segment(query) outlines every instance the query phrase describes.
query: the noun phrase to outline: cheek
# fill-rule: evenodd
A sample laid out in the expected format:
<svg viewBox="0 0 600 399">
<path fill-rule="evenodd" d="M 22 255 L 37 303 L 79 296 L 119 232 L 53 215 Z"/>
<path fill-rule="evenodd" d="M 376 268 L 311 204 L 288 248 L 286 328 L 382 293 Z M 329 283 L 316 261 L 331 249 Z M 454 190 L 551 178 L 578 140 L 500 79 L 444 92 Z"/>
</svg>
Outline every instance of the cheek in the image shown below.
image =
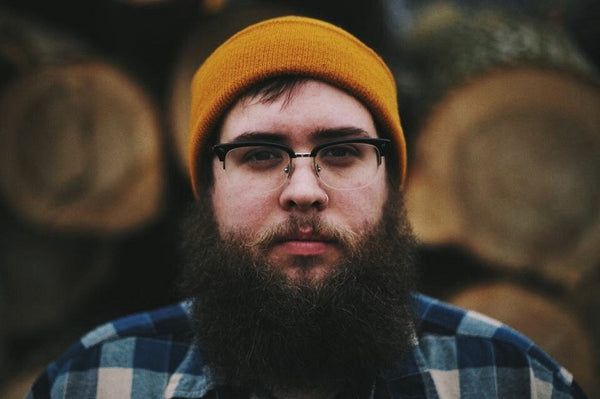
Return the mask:
<svg viewBox="0 0 600 399">
<path fill-rule="evenodd" d="M 218 176 L 215 180 L 212 191 L 212 200 L 217 224 L 221 233 L 231 231 L 248 231 L 249 228 L 258 226 L 260 221 L 266 219 L 266 210 L 274 206 L 270 197 L 261 193 L 253 193 L 240 188 L 239 185 L 232 185 L 228 184 L 224 176 Z"/>
<path fill-rule="evenodd" d="M 384 205 L 387 193 L 385 192 L 380 193 L 379 190 L 374 191 L 369 189 L 365 189 L 350 196 L 341 195 L 340 198 L 331 198 L 337 202 L 337 208 L 346 220 L 347 224 L 354 227 L 361 227 L 367 225 L 372 225 L 378 223 L 381 219 Z"/>
<path fill-rule="evenodd" d="M 330 192 L 330 206 L 332 211 L 338 217 L 338 221 L 343 223 L 350 227 L 354 231 L 359 232 L 366 226 L 371 226 L 379 223 L 383 215 L 383 210 L 389 194 L 387 185 L 384 178 L 378 180 L 371 185 L 359 190 L 353 191 L 334 191 Z"/>
</svg>

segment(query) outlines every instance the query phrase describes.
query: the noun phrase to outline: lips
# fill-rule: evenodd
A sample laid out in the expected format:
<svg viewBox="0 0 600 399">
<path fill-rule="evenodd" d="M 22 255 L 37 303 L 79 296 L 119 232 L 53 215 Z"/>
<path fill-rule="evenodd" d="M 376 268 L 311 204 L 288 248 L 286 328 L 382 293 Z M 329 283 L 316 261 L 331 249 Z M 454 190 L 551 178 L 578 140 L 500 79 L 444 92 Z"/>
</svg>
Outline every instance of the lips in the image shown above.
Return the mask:
<svg viewBox="0 0 600 399">
<path fill-rule="evenodd" d="M 332 237 L 322 234 L 315 232 L 313 228 L 308 227 L 306 228 L 300 228 L 296 231 L 292 233 L 283 235 L 275 239 L 276 242 L 301 241 L 314 242 L 330 242 L 334 241 Z"/>
<path fill-rule="evenodd" d="M 334 242 L 330 237 L 326 237 L 322 235 L 315 234 L 311 231 L 299 231 L 294 234 L 282 237 L 278 237 L 274 242 L 274 247 L 284 251 L 287 255 L 308 256 L 316 256 L 321 255 L 331 248 Z"/>
</svg>

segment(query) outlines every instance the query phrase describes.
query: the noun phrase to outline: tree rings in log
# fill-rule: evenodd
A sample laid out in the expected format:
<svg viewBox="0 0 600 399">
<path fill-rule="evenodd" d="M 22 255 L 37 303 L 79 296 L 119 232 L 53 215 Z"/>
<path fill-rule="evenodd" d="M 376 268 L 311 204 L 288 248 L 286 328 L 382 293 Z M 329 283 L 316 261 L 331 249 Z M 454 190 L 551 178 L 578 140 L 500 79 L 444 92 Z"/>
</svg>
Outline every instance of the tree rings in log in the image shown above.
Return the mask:
<svg viewBox="0 0 600 399">
<path fill-rule="evenodd" d="M 435 106 L 419 133 L 407 189 L 407 205 L 409 216 L 419 238 L 426 244 L 455 244 L 465 247 L 484 260 L 503 267 L 527 269 L 553 281 L 571 286 L 600 263 L 600 112 L 600 91 L 597 86 L 568 74 L 546 69 L 522 66 L 492 70 L 454 89 Z"/>
<path fill-rule="evenodd" d="M 41 67 L 13 82 L 2 94 L 0 101 L 0 191 L 12 208 L 29 221 L 44 227 L 77 231 L 112 233 L 140 227 L 155 217 L 161 209 L 164 186 L 164 172 L 160 128 L 156 106 L 146 92 L 123 71 L 108 62 L 90 60 L 85 62 L 56 66 Z"/>
</svg>

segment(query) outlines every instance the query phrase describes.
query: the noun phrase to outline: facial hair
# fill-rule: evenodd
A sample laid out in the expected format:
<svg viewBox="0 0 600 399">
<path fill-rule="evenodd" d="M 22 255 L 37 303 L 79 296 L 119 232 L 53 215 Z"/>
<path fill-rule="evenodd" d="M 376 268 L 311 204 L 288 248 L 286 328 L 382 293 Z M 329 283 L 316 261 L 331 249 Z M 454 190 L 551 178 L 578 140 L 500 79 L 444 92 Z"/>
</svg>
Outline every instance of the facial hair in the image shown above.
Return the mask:
<svg viewBox="0 0 600 399">
<path fill-rule="evenodd" d="M 317 233 L 333 237 L 343 250 L 344 255 L 326 276 L 318 280 L 305 279 L 290 281 L 285 274 L 266 261 L 264 251 L 275 238 L 294 230 L 302 221 L 293 218 L 251 243 L 242 232 L 220 236 L 208 194 L 191 206 L 183 224 L 183 251 L 184 267 L 181 279 L 181 286 L 185 295 L 193 299 L 192 312 L 195 337 L 206 361 L 224 384 L 252 392 L 306 392 L 327 391 L 344 387 L 344 398 L 358 397 L 356 392 L 391 370 L 411 349 L 414 326 L 411 294 L 415 279 L 414 266 L 415 240 L 406 218 L 401 194 L 391 189 L 381 221 L 360 233 L 341 232 L 317 219 L 310 220 Z"/>
</svg>

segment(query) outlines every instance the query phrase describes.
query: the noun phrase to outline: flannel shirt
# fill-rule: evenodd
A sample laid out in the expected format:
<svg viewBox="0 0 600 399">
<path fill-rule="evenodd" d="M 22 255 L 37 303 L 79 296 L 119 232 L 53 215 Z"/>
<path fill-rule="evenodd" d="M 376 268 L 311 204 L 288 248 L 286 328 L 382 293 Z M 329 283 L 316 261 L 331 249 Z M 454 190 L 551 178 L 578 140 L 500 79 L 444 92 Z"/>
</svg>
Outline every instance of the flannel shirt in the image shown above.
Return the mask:
<svg viewBox="0 0 600 399">
<path fill-rule="evenodd" d="M 573 379 L 572 375 L 527 338 L 499 322 L 475 312 L 463 310 L 415 292 L 414 296 L 417 316 L 416 339 L 412 353 L 384 378 L 376 381 L 371 396 L 375 399 L 426 398 L 552 398 L 586 398 L 585 394 Z M 237 398 L 216 383 L 193 341 L 190 318 L 190 303 L 185 301 L 171 306 L 126 317 L 103 325 L 89 333 L 52 363 L 36 381 L 27 396 L 30 399 L 53 398 L 215 398 Z"/>
</svg>

